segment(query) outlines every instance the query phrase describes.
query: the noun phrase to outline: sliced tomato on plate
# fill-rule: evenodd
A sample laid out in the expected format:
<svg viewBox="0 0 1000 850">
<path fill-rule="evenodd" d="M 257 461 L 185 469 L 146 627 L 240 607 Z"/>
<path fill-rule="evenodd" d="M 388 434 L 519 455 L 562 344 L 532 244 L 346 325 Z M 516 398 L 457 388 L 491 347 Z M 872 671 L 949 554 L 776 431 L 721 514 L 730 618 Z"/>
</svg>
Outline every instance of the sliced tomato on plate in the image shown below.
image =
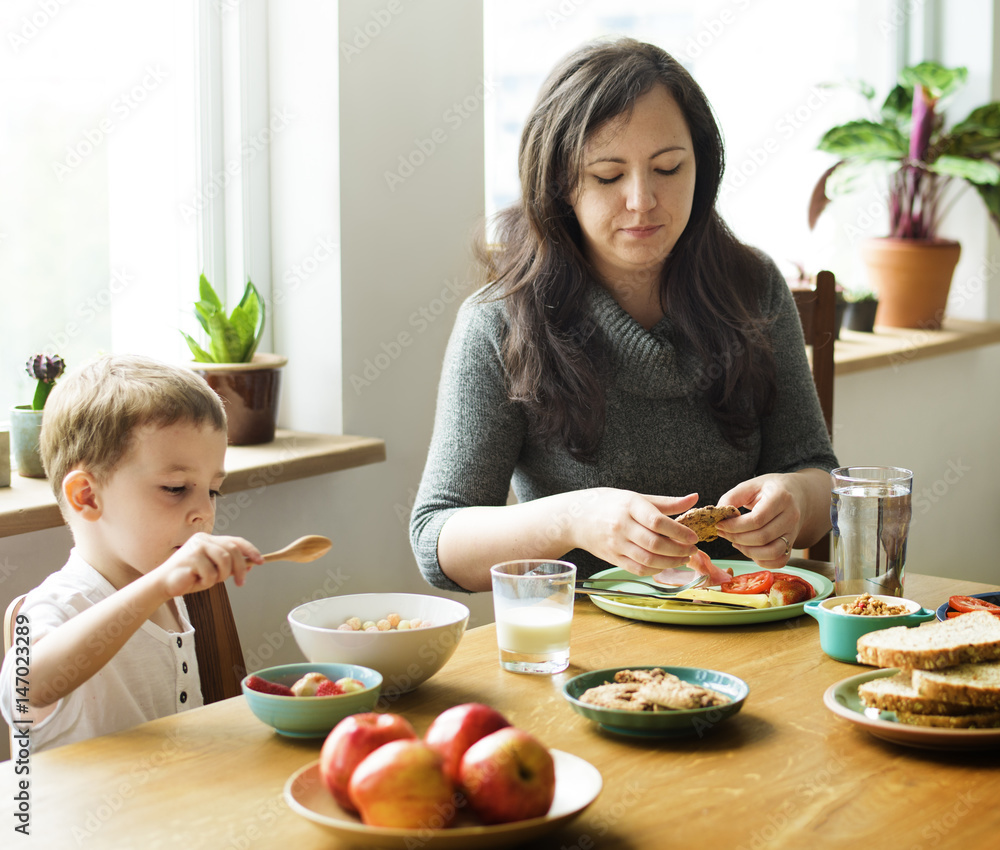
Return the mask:
<svg viewBox="0 0 1000 850">
<path fill-rule="evenodd" d="M 763 594 L 769 591 L 773 583 L 775 574 L 767 570 L 755 572 L 736 576 L 730 581 L 724 583 L 719 587 L 722 592 L 738 594 Z"/>
<path fill-rule="evenodd" d="M 980 610 L 984 610 L 1000 616 L 1000 606 L 983 599 L 969 596 L 951 596 L 949 599 L 949 607 L 959 613 L 965 613 Z"/>
</svg>

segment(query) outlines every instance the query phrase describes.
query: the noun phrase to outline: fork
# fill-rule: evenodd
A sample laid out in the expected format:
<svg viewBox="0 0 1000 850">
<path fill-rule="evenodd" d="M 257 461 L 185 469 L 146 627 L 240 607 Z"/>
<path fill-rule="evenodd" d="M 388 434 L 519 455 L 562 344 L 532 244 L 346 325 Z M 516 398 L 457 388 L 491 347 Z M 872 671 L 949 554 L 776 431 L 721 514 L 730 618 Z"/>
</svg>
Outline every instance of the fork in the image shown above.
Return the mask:
<svg viewBox="0 0 1000 850">
<path fill-rule="evenodd" d="M 655 588 L 664 595 L 673 595 L 687 589 L 695 587 L 703 583 L 708 577 L 703 574 L 697 574 L 695 578 L 683 585 L 679 586 L 666 585 L 650 580 L 646 580 L 639 577 L 631 578 L 589 578 L 576 580 L 577 587 L 585 588 L 593 584 L 606 583 L 622 584 L 627 583 L 636 583 Z"/>
</svg>

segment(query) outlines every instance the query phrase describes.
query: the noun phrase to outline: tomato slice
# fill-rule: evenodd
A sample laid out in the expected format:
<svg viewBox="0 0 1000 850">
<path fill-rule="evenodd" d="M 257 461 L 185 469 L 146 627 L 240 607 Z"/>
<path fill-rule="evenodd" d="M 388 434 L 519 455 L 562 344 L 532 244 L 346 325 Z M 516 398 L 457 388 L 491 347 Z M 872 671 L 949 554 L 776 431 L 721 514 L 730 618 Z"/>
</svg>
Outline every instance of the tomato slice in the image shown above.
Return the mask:
<svg viewBox="0 0 1000 850">
<path fill-rule="evenodd" d="M 1000 614 L 1000 606 L 983 599 L 967 596 L 953 596 L 949 598 L 949 607 L 959 612 L 964 613 L 979 610 L 984 610 L 996 614 Z"/>
<path fill-rule="evenodd" d="M 760 594 L 769 592 L 776 574 L 766 570 L 756 572 L 744 574 L 734 577 L 731 581 L 723 583 L 720 587 L 722 592 L 741 594 Z"/>
</svg>

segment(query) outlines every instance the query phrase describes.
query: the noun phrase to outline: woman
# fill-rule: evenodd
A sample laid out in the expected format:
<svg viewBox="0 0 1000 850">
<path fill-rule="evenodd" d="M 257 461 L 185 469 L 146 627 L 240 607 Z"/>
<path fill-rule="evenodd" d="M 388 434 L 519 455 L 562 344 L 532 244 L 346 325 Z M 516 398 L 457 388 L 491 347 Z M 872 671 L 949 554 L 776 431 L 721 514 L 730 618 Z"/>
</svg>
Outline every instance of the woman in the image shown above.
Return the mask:
<svg viewBox="0 0 1000 850">
<path fill-rule="evenodd" d="M 431 447 L 411 519 L 411 541 L 422 573 L 436 587 L 474 591 L 490 589 L 490 565 L 515 558 L 564 558 L 577 564 L 579 577 L 616 565 L 643 576 L 686 564 L 709 570 L 692 531 L 670 518 L 698 504 L 727 504 L 749 510 L 718 525 L 721 540 L 703 547 L 713 557 L 749 557 L 766 569 L 784 566 L 792 546 L 809 546 L 829 529 L 829 472 L 836 464 L 807 363 L 799 318 L 787 286 L 771 260 L 738 242 L 714 209 L 724 165 L 721 137 L 704 94 L 682 66 L 656 46 L 625 39 L 588 45 L 566 58 L 548 78 L 522 134 L 519 163 L 523 197 L 499 216 L 499 249 L 485 258 L 489 283 L 461 307 L 446 354 Z M 518 503 L 506 504 L 511 483 Z"/>
</svg>

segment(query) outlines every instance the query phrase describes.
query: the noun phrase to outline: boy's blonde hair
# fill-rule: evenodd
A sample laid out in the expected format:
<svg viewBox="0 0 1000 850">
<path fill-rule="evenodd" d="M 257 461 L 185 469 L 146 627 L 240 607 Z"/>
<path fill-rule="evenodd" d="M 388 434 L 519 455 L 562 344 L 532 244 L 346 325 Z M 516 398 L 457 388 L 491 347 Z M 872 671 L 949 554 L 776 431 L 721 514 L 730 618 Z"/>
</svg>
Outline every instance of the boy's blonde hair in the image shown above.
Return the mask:
<svg viewBox="0 0 1000 850">
<path fill-rule="evenodd" d="M 40 449 L 44 467 L 59 504 L 63 506 L 62 483 L 67 473 L 77 468 L 85 469 L 99 480 L 106 480 L 127 453 L 137 428 L 148 425 L 166 427 L 182 421 L 197 425 L 208 424 L 223 432 L 227 429 L 226 414 L 221 400 L 202 378 L 191 371 L 139 356 L 125 355 L 107 355 L 66 375 L 56 384 L 45 405 L 40 440 Z"/>
</svg>

